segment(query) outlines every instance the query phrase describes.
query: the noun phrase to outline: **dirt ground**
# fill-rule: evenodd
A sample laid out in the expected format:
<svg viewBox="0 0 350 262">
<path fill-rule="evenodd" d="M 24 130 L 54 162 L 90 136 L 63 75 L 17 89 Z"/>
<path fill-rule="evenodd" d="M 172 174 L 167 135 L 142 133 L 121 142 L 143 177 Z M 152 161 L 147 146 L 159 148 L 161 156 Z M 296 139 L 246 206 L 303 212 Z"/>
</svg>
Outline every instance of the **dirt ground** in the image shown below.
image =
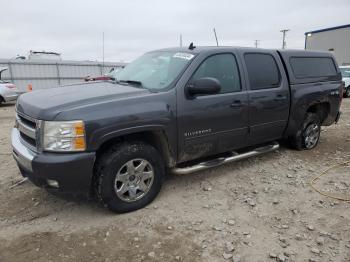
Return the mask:
<svg viewBox="0 0 350 262">
<path fill-rule="evenodd" d="M 203 172 L 184 176 L 168 175 L 161 192 L 154 202 L 146 208 L 132 213 L 117 215 L 110 212 L 94 202 L 52 195 L 28 182 L 10 189 L 11 185 L 22 179 L 11 155 L 10 131 L 14 123 L 14 105 L 0 105 L 0 262 L 28 261 L 192 261 L 350 261 L 350 203 L 325 197 L 312 190 L 309 185 L 310 180 L 322 171 L 333 164 L 350 160 L 350 99 L 344 99 L 342 107 L 343 115 L 339 124 L 323 128 L 320 142 L 317 148 L 311 151 L 294 151 L 284 147 L 277 151 Z M 317 186 L 327 191 L 350 197 L 350 179 L 349 166 L 344 166 L 334 170 L 317 182 Z"/>
</svg>

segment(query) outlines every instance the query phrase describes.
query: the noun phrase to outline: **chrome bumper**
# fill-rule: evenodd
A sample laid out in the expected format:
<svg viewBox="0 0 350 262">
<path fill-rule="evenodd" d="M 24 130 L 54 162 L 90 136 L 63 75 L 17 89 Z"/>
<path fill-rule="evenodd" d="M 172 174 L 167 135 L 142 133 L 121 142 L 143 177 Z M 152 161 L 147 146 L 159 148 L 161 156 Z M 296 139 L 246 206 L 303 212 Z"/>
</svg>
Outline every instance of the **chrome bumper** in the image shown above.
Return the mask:
<svg viewBox="0 0 350 262">
<path fill-rule="evenodd" d="M 20 138 L 20 133 L 18 129 L 13 127 L 11 135 L 11 140 L 13 151 L 13 156 L 19 165 L 27 170 L 33 172 L 32 163 L 33 160 L 36 155 L 36 153 L 32 151 L 23 145 Z"/>
<path fill-rule="evenodd" d="M 13 93 L 15 94 L 11 94 L 4 96 L 5 101 L 8 102 L 14 101 L 17 100 L 17 99 L 19 95 L 18 93 Z"/>
</svg>

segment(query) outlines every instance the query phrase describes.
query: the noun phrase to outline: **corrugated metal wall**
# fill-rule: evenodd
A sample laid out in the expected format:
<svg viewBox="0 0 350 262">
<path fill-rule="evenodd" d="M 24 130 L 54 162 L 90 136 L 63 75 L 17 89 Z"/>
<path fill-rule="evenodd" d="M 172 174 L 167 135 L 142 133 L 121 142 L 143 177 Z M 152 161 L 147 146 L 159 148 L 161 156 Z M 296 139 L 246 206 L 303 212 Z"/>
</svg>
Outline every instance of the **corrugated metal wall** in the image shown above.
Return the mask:
<svg viewBox="0 0 350 262">
<path fill-rule="evenodd" d="M 332 51 L 339 65 L 350 65 L 350 27 L 346 27 L 348 28 L 343 28 L 339 29 L 320 32 L 309 34 L 311 35 L 306 35 L 305 44 L 305 50 L 328 51 Z"/>
<path fill-rule="evenodd" d="M 119 63 L 105 62 L 102 66 L 102 63 L 96 62 L 66 61 L 35 60 L 18 60 L 0 59 L 0 67 L 8 67 L 8 70 L 2 74 L 2 79 L 10 81 L 16 85 L 21 93 L 28 91 L 28 86 L 31 85 L 34 90 L 47 88 L 51 88 L 70 83 L 80 82 L 84 81 L 84 78 L 88 76 L 99 76 L 109 72 L 113 68 L 125 67 L 126 63 Z"/>
</svg>

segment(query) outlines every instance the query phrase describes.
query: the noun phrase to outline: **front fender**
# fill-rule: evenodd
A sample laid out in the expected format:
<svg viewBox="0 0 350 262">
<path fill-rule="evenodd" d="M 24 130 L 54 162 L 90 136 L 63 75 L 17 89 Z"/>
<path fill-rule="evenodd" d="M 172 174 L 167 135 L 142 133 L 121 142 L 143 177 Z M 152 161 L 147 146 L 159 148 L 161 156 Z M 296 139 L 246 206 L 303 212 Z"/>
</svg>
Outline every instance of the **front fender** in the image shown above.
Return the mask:
<svg viewBox="0 0 350 262">
<path fill-rule="evenodd" d="M 162 125 L 144 125 L 142 126 L 138 126 L 127 128 L 116 130 L 110 130 L 100 135 L 97 135 L 91 138 L 90 145 L 92 146 L 92 150 L 94 151 L 98 150 L 101 146 L 103 144 L 112 139 L 113 139 L 127 135 L 128 135 L 149 131 L 164 131 L 165 127 Z"/>
</svg>

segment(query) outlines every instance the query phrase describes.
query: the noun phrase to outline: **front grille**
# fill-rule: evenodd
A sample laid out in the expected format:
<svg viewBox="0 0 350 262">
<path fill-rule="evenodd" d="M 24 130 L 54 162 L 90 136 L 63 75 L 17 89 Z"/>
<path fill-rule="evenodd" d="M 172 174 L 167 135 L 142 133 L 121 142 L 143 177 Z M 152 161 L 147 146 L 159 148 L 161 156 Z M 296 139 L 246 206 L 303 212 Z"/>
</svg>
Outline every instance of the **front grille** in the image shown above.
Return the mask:
<svg viewBox="0 0 350 262">
<path fill-rule="evenodd" d="M 22 140 L 30 149 L 36 151 L 38 146 L 37 141 L 37 124 L 38 122 L 34 119 L 27 116 L 26 115 L 17 113 L 17 119 L 18 129 L 20 133 L 20 136 Z"/>
<path fill-rule="evenodd" d="M 26 118 L 21 115 L 18 115 L 19 119 L 25 124 L 29 126 L 34 129 L 36 128 L 36 124 L 35 120 L 30 120 Z"/>
</svg>

